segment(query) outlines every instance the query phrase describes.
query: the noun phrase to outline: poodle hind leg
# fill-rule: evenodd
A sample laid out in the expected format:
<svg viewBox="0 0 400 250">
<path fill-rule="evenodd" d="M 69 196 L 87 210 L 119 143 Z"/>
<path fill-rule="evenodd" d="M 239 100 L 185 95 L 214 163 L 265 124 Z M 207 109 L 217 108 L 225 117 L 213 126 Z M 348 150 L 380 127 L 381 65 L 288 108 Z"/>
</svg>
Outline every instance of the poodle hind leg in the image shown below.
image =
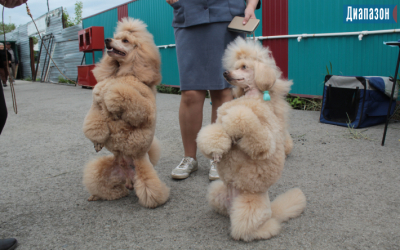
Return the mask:
<svg viewBox="0 0 400 250">
<path fill-rule="evenodd" d="M 275 219 L 270 217 L 272 213 L 271 211 L 269 197 L 263 193 L 254 194 L 248 193 L 243 193 L 233 200 L 232 208 L 230 213 L 231 223 L 231 236 L 236 240 L 251 241 L 255 239 L 268 239 L 278 234 L 281 227 L 279 222 Z"/>
<path fill-rule="evenodd" d="M 287 221 L 291 218 L 298 217 L 304 210 L 306 206 L 306 198 L 303 192 L 298 188 L 293 188 L 284 193 L 280 195 L 271 203 L 272 217 L 276 219 L 281 222 Z"/>
<path fill-rule="evenodd" d="M 154 136 L 153 141 L 148 152 L 149 157 L 150 161 L 151 162 L 153 166 L 157 165 L 157 164 L 159 160 L 161 155 L 160 144 L 159 140 L 155 137 Z"/>
<path fill-rule="evenodd" d="M 285 155 L 287 156 L 291 153 L 293 146 L 293 141 L 291 136 L 287 130 L 285 133 Z"/>
<path fill-rule="evenodd" d="M 115 156 L 106 156 L 92 161 L 87 164 L 84 170 L 83 183 L 91 195 L 88 201 L 95 201 L 100 199 L 109 200 L 115 200 L 123 197 L 128 195 L 129 191 L 126 189 L 125 184 L 126 182 L 125 175 L 115 160 Z"/>
<path fill-rule="evenodd" d="M 211 207 L 217 212 L 223 215 L 227 216 L 228 214 L 228 191 L 227 186 L 220 180 L 218 180 L 211 183 L 208 189 L 207 198 L 208 201 Z"/>
<path fill-rule="evenodd" d="M 163 204 L 168 200 L 170 190 L 165 183 L 160 180 L 154 168 L 149 159 L 148 154 L 143 157 L 135 160 L 134 161 L 136 172 L 134 186 L 135 192 L 139 199 L 139 203 L 143 206 L 149 208 L 154 208 Z"/>
</svg>

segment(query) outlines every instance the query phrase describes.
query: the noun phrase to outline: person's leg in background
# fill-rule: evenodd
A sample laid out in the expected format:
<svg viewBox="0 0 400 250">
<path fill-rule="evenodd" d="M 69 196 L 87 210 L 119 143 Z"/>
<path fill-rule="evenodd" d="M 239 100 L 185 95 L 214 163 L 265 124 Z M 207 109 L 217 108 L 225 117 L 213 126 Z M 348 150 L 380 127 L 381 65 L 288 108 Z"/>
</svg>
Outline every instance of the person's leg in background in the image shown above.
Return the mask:
<svg viewBox="0 0 400 250">
<path fill-rule="evenodd" d="M 11 82 L 14 83 L 15 83 L 15 70 L 16 68 L 15 63 L 12 62 L 10 65 L 9 72 L 10 72 L 9 77 L 10 84 Z"/>
<path fill-rule="evenodd" d="M 8 113 L 7 114 L 7 109 L 5 101 L 3 88 L 4 87 L 0 86 L 0 136 L 6 122 L 7 117 Z M 6 239 L 0 239 L 0 250 L 11 250 L 16 248 L 17 244 L 17 240 L 14 238 L 10 238 Z M 3 76 L 2 79 L 4 81 Z M 1 72 L 0 74 L 1 76 Z"/>
<path fill-rule="evenodd" d="M 7 83 L 8 71 L 4 68 L 0 68 L 0 76 L 4 87 L 7 87 Z"/>
<path fill-rule="evenodd" d="M 1 134 L 5 124 L 8 114 L 5 99 L 4 94 L 3 87 L 0 86 L 0 125 L 0 134 Z M 7 80 L 6 79 L 5 69 L 4 68 L 0 68 L 0 77 L 4 85 L 4 82 L 5 84 Z"/>
<path fill-rule="evenodd" d="M 210 93 L 212 105 L 212 112 L 211 123 L 215 123 L 217 116 L 217 109 L 224 103 L 233 100 L 233 97 L 231 88 L 226 88 L 228 89 L 218 90 L 211 90 Z"/>
<path fill-rule="evenodd" d="M 233 97 L 231 88 L 225 88 L 227 89 L 219 90 L 210 90 L 210 93 L 212 105 L 212 110 L 211 123 L 215 123 L 217 118 L 217 111 L 220 106 L 226 102 L 233 100 Z M 217 171 L 216 164 L 215 162 L 211 160 L 210 163 L 211 166 L 209 172 L 209 179 L 211 180 L 215 180 L 219 179 L 219 176 Z"/>
<path fill-rule="evenodd" d="M 196 171 L 198 167 L 196 155 L 197 149 L 197 145 L 196 141 L 197 135 L 200 130 L 202 126 L 203 114 L 203 108 L 206 95 L 207 91 L 203 90 L 187 90 L 181 92 L 181 99 L 179 111 L 179 120 L 181 133 L 185 156 L 177 168 L 174 169 L 171 174 L 172 178 L 177 179 L 184 179 L 188 177 L 192 172 Z"/>
<path fill-rule="evenodd" d="M 202 126 L 203 114 L 203 108 L 206 95 L 207 92 L 203 90 L 190 90 L 188 91 L 182 91 L 182 94 L 179 112 L 179 119 L 182 139 L 184 150 L 185 157 L 189 156 L 190 157 L 196 160 L 197 145 L 196 142 L 197 135 L 200 130 Z"/>
<path fill-rule="evenodd" d="M 0 87 L 0 92 L 1 90 L 0 97 L 0 134 L 1 134 L 3 129 L 6 122 L 6 121 L 8 114 L 5 100 L 4 95 L 3 87 L 1 85 Z M 5 80 L 3 79 L 2 79 L 3 81 Z"/>
</svg>

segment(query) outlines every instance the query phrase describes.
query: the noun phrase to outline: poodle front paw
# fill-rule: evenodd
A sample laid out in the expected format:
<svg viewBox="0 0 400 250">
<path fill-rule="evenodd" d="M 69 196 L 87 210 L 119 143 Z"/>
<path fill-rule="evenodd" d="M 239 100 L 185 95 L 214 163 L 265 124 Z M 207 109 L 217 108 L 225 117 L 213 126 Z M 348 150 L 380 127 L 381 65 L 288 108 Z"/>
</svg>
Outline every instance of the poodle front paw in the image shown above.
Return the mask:
<svg viewBox="0 0 400 250">
<path fill-rule="evenodd" d="M 134 181 L 132 179 L 128 178 L 126 180 L 125 187 L 130 190 L 133 190 L 134 188 Z"/>
<path fill-rule="evenodd" d="M 94 147 L 96 151 L 97 152 L 101 151 L 101 150 L 104 146 L 104 144 L 102 143 L 94 143 Z"/>
<path fill-rule="evenodd" d="M 213 161 L 217 163 L 220 162 L 221 158 L 222 158 L 222 154 L 214 153 L 213 154 Z"/>
<path fill-rule="evenodd" d="M 91 195 L 88 199 L 88 201 L 96 201 L 101 199 L 101 198 L 95 195 Z"/>
</svg>

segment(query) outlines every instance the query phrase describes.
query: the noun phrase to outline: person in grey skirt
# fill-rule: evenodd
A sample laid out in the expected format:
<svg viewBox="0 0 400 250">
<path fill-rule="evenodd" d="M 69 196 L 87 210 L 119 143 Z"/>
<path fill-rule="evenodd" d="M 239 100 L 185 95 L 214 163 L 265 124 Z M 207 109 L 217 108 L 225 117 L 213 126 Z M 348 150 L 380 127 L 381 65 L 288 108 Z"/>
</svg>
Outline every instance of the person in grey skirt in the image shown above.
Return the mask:
<svg viewBox="0 0 400 250">
<path fill-rule="evenodd" d="M 165 0 L 172 6 L 174 15 L 172 25 L 174 29 L 178 65 L 180 81 L 180 88 L 182 93 L 179 114 L 180 129 L 184 148 L 184 157 L 177 167 L 171 172 L 171 177 L 175 179 L 185 179 L 198 168 L 196 157 L 197 146 L 196 137 L 202 126 L 203 108 L 206 95 L 209 89 L 212 103 L 212 115 L 211 120 L 213 124 L 217 117 L 217 109 L 224 103 L 233 99 L 230 86 L 223 77 L 222 56 L 228 44 L 241 34 L 233 32 L 227 30 L 228 25 L 235 16 L 245 17 L 244 24 L 251 18 L 255 18 L 255 10 L 259 0 L 247 0 L 247 4 L 242 0 Z M 209 180 L 215 180 L 219 178 L 215 165 L 210 160 Z"/>
</svg>

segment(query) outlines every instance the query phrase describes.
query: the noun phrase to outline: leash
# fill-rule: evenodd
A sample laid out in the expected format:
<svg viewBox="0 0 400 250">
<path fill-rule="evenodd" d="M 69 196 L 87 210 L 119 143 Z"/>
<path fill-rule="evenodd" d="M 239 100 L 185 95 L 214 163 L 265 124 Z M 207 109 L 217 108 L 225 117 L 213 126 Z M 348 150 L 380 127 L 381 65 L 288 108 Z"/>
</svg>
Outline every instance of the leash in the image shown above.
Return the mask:
<svg viewBox="0 0 400 250">
<path fill-rule="evenodd" d="M 4 47 L 6 58 L 6 71 L 10 76 L 9 68 L 8 53 L 6 47 L 6 40 L 4 22 L 4 7 L 3 5 L 2 14 L 2 18 L 3 30 L 5 49 Z M 10 81 L 10 85 L 11 93 L 12 96 L 13 108 L 16 115 L 18 113 L 17 106 L 16 96 L 14 87 L 14 83 Z M 16 80 L 13 77 L 14 81 Z"/>
</svg>

